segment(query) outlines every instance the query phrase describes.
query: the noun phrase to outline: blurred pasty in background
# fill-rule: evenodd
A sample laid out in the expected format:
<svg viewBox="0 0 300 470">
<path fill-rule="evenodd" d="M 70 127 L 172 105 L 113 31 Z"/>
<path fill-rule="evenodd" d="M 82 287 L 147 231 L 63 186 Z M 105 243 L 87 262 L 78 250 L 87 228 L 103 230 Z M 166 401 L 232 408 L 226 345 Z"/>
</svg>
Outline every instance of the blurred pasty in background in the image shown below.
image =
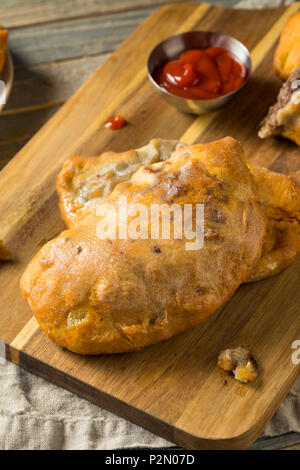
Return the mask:
<svg viewBox="0 0 300 470">
<path fill-rule="evenodd" d="M 288 78 L 295 68 L 300 67 L 300 12 L 297 12 L 289 18 L 283 30 L 281 35 L 279 44 L 276 50 L 274 58 L 274 69 L 277 74 L 281 79 L 285 80 Z"/>
</svg>

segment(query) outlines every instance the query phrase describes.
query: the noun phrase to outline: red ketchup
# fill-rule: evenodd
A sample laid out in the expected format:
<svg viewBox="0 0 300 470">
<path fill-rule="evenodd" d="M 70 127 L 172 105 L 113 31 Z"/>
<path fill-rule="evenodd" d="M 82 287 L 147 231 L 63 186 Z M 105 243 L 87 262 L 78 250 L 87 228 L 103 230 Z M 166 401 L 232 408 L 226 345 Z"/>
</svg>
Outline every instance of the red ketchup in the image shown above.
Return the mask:
<svg viewBox="0 0 300 470">
<path fill-rule="evenodd" d="M 126 122 L 123 116 L 119 115 L 116 116 L 111 118 L 106 121 L 104 125 L 105 125 L 105 127 L 113 130 L 117 130 L 122 128 L 125 124 Z"/>
<path fill-rule="evenodd" d="M 246 80 L 248 71 L 246 67 L 240 63 L 225 49 L 221 47 L 210 47 L 206 49 L 195 49 L 187 50 L 180 55 L 178 59 L 167 62 L 156 68 L 154 72 L 154 78 L 157 83 L 171 93 L 189 99 L 209 99 L 216 98 L 229 93 L 241 87 Z"/>
</svg>

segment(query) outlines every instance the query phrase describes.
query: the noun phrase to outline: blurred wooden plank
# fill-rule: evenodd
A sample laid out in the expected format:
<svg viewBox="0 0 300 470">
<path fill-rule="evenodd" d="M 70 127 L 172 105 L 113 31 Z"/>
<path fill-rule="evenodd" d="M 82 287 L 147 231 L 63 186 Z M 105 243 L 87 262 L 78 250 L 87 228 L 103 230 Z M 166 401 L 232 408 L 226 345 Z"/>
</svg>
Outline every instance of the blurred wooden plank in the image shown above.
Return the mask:
<svg viewBox="0 0 300 470">
<path fill-rule="evenodd" d="M 25 145 L 35 133 L 76 90 L 77 90 L 108 57 L 108 55 L 102 55 L 98 56 L 88 57 L 73 60 L 19 68 L 16 69 L 14 86 L 7 106 L 4 111 L 0 115 L 0 169 L 4 167 L 9 160 Z"/>
<path fill-rule="evenodd" d="M 85 57 L 77 59 L 51 63 L 25 66 L 26 67 L 16 68 L 15 73 L 14 85 L 9 100 L 5 109 L 1 116 L 14 112 L 18 112 L 27 108 L 28 110 L 65 102 L 92 74 L 108 58 L 109 54 L 105 54 L 89 57 Z"/>
<path fill-rule="evenodd" d="M 59 108 L 59 106 L 53 106 L 48 108 L 35 111 L 21 113 L 17 115 L 14 114 L 10 115 L 4 115 L 0 114 L 0 169 L 2 169 L 8 162 L 31 138 L 55 113 Z"/>
<path fill-rule="evenodd" d="M 33 134 L 54 114 L 58 107 L 53 106 L 48 108 L 34 111 L 30 112 L 20 113 L 17 120 L 15 115 L 0 115 L 0 143 L 11 141 L 16 137 L 24 136 L 28 136 Z"/>
<path fill-rule="evenodd" d="M 147 8 L 134 11 L 130 11 L 102 16 L 95 16 L 87 18 L 35 26 L 28 28 L 15 29 L 10 31 L 8 44 L 13 56 L 15 65 L 34 64 L 63 60 L 77 57 L 81 57 L 109 52 L 116 48 L 154 9 L 152 8 Z"/>
<path fill-rule="evenodd" d="M 15 154 L 30 140 L 31 136 L 27 135 L 29 136 L 22 136 L 16 137 L 10 142 L 1 142 L 0 140 L 0 170 L 4 167 Z"/>
<path fill-rule="evenodd" d="M 135 10 L 150 7 L 154 8 L 171 2 L 167 0 L 74 0 L 15 0 L 1 0 L 0 11 L 1 24 L 5 25 L 8 28 L 13 28 L 32 25 L 40 23 L 46 23 L 89 16 L 100 15 L 117 12 L 124 12 L 128 10 Z M 178 2 L 181 0 L 173 0 L 173 2 Z"/>
</svg>

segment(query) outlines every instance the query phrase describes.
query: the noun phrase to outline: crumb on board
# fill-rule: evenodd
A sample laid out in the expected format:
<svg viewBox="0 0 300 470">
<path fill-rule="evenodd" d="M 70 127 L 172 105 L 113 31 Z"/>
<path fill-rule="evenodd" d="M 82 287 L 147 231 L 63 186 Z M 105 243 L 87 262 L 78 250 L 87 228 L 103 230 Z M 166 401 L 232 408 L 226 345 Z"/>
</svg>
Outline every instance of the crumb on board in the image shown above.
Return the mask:
<svg viewBox="0 0 300 470">
<path fill-rule="evenodd" d="M 221 352 L 218 359 L 218 366 L 224 370 L 232 372 L 234 375 L 235 379 L 243 383 L 247 383 L 249 381 L 253 381 L 257 378 L 258 372 L 257 362 L 252 355 L 249 350 L 243 347 L 238 347 L 233 349 L 227 349 Z"/>
</svg>

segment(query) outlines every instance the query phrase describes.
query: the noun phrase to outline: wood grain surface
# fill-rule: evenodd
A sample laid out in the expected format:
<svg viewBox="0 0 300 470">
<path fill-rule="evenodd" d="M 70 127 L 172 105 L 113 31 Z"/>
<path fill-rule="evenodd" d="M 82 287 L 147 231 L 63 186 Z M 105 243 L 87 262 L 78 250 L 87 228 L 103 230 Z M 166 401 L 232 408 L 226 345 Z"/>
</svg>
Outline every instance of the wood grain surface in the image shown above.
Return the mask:
<svg viewBox="0 0 300 470">
<path fill-rule="evenodd" d="M 0 237 L 13 252 L 13 261 L 2 264 L 0 271 L 0 339 L 7 344 L 7 356 L 16 363 L 186 448 L 245 448 L 258 437 L 299 374 L 300 368 L 291 362 L 291 344 L 300 337 L 299 302 L 299 281 L 300 259 L 280 275 L 254 284 L 241 286 L 229 302 L 198 328 L 140 352 L 106 357 L 81 357 L 53 345 L 39 329 L 19 291 L 19 279 L 27 263 L 40 247 L 63 229 L 57 205 L 55 178 L 65 158 L 71 154 L 96 155 L 108 149 L 121 150 L 142 145 L 152 137 L 178 138 L 188 143 L 208 141 L 231 135 L 242 141 L 248 161 L 296 176 L 299 169 L 299 148 L 287 141 L 269 139 L 263 142 L 257 138 L 257 125 L 276 96 L 280 85 L 272 70 L 272 59 L 279 34 L 287 18 L 300 7 L 298 2 L 285 9 L 262 11 L 234 11 L 206 4 L 176 3 L 161 8 L 145 20 L 80 89 L 5 167 L 0 174 Z M 221 111 L 196 118 L 181 113 L 167 104 L 153 89 L 147 78 L 146 61 L 151 49 L 161 40 L 172 34 L 192 29 L 214 30 L 232 35 L 243 42 L 251 50 L 254 70 L 248 85 L 237 100 Z M 224 385 L 224 374 L 215 367 L 220 349 L 240 344 L 248 345 L 260 364 L 261 373 L 258 380 L 250 385 L 242 385 L 226 375 L 228 384 Z M 104 121 L 115 113 L 122 113 L 130 123 L 117 133 L 103 128 Z"/>
</svg>

